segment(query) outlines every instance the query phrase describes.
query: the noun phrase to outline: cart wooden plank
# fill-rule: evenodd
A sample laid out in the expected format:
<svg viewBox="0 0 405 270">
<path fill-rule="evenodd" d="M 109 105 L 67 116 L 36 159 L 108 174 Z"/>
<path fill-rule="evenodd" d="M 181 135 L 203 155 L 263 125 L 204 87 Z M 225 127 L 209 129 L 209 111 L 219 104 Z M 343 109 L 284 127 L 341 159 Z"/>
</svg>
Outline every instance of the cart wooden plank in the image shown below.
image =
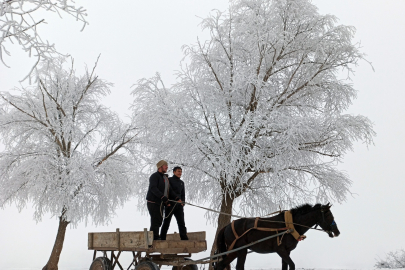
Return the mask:
<svg viewBox="0 0 405 270">
<path fill-rule="evenodd" d="M 205 232 L 191 232 L 187 234 L 189 239 L 190 240 L 180 240 L 180 236 L 176 233 L 167 235 L 167 240 L 153 240 L 153 232 L 145 230 L 146 231 L 130 232 L 120 232 L 118 228 L 115 232 L 96 232 L 88 234 L 88 250 L 111 251 L 135 251 L 153 253 L 155 252 L 163 254 L 192 253 L 198 253 L 207 249 L 207 244 L 205 239 L 206 235 Z"/>
<path fill-rule="evenodd" d="M 88 249 L 93 250 L 136 250 L 140 249 L 144 250 L 148 250 L 148 246 L 153 243 L 153 232 L 149 231 L 147 233 L 147 240 L 144 231 L 138 232 L 121 232 L 117 230 L 117 232 L 104 232 L 88 233 Z"/>
<path fill-rule="evenodd" d="M 153 232 L 147 232 L 147 241 L 146 243 L 145 237 L 145 233 L 143 232 L 121 232 L 120 235 L 120 241 L 121 239 L 120 245 L 120 249 L 132 249 L 134 250 L 138 248 L 147 248 L 153 241 Z"/>
<path fill-rule="evenodd" d="M 206 232 L 204 231 L 200 231 L 202 232 L 191 232 L 187 233 L 188 239 L 190 240 L 201 241 L 205 241 L 206 239 Z M 167 234 L 166 239 L 167 240 L 180 240 L 180 236 L 179 233 L 175 233 L 173 234 Z"/>
<path fill-rule="evenodd" d="M 153 243 L 153 252 L 158 252 L 163 254 L 167 254 L 190 253 L 196 253 L 207 250 L 207 244 L 205 240 L 204 241 L 190 240 L 171 240 L 167 241 L 163 240 L 155 240 Z"/>
</svg>

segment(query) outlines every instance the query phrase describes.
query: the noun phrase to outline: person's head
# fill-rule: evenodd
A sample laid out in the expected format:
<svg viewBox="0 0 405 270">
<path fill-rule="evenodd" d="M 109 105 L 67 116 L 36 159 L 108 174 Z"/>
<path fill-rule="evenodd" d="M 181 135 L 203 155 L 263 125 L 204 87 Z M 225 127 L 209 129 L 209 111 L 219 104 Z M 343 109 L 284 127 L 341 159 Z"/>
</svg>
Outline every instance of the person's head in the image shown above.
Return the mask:
<svg viewBox="0 0 405 270">
<path fill-rule="evenodd" d="M 162 173 L 166 173 L 168 169 L 168 163 L 164 160 L 159 161 L 156 165 L 158 170 L 158 172 Z"/>
<path fill-rule="evenodd" d="M 173 170 L 173 174 L 179 178 L 181 178 L 182 174 L 182 168 L 177 166 L 178 167 L 174 167 Z"/>
</svg>

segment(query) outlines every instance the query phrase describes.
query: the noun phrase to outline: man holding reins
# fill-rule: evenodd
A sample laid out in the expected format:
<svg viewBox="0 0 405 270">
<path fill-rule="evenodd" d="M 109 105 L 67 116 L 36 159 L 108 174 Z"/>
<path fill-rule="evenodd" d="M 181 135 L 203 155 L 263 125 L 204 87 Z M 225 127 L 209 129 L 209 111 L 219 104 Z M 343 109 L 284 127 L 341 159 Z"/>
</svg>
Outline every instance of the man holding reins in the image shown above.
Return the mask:
<svg viewBox="0 0 405 270">
<path fill-rule="evenodd" d="M 159 233 L 159 229 L 162 224 L 163 219 L 163 215 L 164 205 L 170 206 L 168 199 L 169 197 L 181 203 L 180 197 L 176 194 L 173 191 L 170 187 L 168 176 L 166 173 L 168 168 L 168 164 L 165 160 L 161 160 L 156 165 L 158 170 L 150 176 L 149 181 L 149 186 L 146 198 L 147 202 L 147 206 L 149 213 L 151 217 L 151 222 L 150 231 L 153 231 L 154 236 L 154 240 L 160 240 Z"/>
</svg>

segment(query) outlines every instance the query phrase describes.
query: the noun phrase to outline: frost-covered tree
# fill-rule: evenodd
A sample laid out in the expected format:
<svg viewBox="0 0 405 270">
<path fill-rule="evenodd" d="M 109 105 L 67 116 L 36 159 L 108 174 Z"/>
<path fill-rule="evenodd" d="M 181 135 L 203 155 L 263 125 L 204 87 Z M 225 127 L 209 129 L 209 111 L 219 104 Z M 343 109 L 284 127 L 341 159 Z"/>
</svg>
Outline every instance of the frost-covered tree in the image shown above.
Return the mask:
<svg viewBox="0 0 405 270">
<path fill-rule="evenodd" d="M 336 165 L 357 140 L 370 144 L 374 135 L 371 123 L 366 117 L 343 114 L 357 94 L 349 80 L 355 66 L 364 56 L 353 42 L 354 28 L 337 24 L 337 18 L 331 15 L 321 15 L 309 0 L 234 0 L 227 12 L 215 12 L 202 21 L 203 28 L 209 31 L 210 40 L 184 47 L 185 57 L 176 84 L 166 88 L 158 74 L 153 78 L 140 80 L 134 90 L 139 117 L 146 120 L 143 129 L 150 134 L 150 148 L 156 159 L 167 158 L 170 162 L 184 166 L 187 177 L 189 198 L 204 203 L 225 213 L 232 213 L 234 205 L 244 215 L 261 215 L 277 209 L 309 201 L 325 202 L 329 200 L 343 202 L 348 193 L 351 182 L 347 175 L 337 169 Z M 219 214 L 217 221 L 217 231 L 230 222 L 230 215 Z M 340 78 L 342 73 L 349 75 L 345 80 Z"/>
<path fill-rule="evenodd" d="M 136 131 L 133 125 L 122 122 L 117 114 L 101 104 L 101 99 L 109 94 L 111 84 L 97 77 L 94 73 L 94 69 L 82 76 L 76 75 L 73 67 L 65 69 L 65 60 L 56 60 L 41 65 L 37 72 L 37 84 L 11 92 L 0 92 L 0 135 L 5 148 L 0 154 L 0 207 L 14 203 L 21 209 L 30 201 L 35 206 L 34 219 L 39 222 L 45 213 L 59 217 L 59 226 L 54 246 L 49 260 L 43 269 L 58 269 L 58 263 L 63 244 L 66 229 L 69 223 L 74 224 L 91 219 L 95 224 L 107 223 L 117 207 L 123 204 L 130 197 L 132 187 L 133 151 L 132 147 L 136 138 Z"/>
<path fill-rule="evenodd" d="M 380 259 L 376 261 L 375 267 L 380 269 L 383 268 L 388 268 L 392 269 L 405 268 L 405 250 L 402 249 L 395 252 L 389 252 L 386 257 L 385 259 Z"/>
<path fill-rule="evenodd" d="M 45 19 L 39 19 L 34 17 L 41 11 L 56 12 L 61 16 L 62 13 L 66 13 L 76 18 L 76 20 L 83 22 L 83 29 L 87 23 L 85 19 L 86 14 L 86 10 L 77 6 L 73 0 L 0 0 L 0 59 L 5 66 L 7 66 L 3 57 L 4 54 L 10 54 L 7 48 L 10 44 L 15 43 L 21 46 L 24 51 L 37 58 L 37 60 L 32 68 L 30 75 L 41 59 L 45 59 L 49 60 L 57 54 L 54 45 L 44 41 L 38 31 L 39 25 L 45 23 Z M 8 45 L 6 41 L 10 42 Z"/>
</svg>

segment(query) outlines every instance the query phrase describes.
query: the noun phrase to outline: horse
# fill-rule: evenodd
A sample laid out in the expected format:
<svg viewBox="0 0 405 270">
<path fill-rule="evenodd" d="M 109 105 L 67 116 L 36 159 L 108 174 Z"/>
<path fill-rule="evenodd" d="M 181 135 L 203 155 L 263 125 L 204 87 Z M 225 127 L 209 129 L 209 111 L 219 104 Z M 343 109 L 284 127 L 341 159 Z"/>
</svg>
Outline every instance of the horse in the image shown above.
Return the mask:
<svg viewBox="0 0 405 270">
<path fill-rule="evenodd" d="M 272 217 L 268 218 L 261 218 L 257 221 L 253 218 L 242 218 L 234 221 L 234 229 L 238 236 L 240 236 L 250 229 L 246 234 L 233 243 L 236 238 L 231 224 L 229 224 L 219 231 L 217 238 L 217 253 L 226 252 L 229 247 L 234 243 L 233 249 L 235 249 L 277 233 L 274 231 L 264 231 L 252 229 L 256 224 L 260 228 L 270 228 L 275 229 L 280 228 L 279 232 L 286 231 L 286 224 L 284 218 L 284 211 Z M 290 256 L 290 252 L 295 249 L 300 239 L 296 240 L 290 233 L 285 233 L 280 239 L 275 237 L 223 256 L 221 261 L 214 264 L 214 270 L 230 269 L 230 263 L 237 257 L 236 270 L 243 270 L 248 250 L 249 249 L 254 252 L 263 254 L 276 252 L 282 259 L 282 270 L 295 270 L 295 265 Z M 290 212 L 292 216 L 295 229 L 301 236 L 311 228 L 316 225 L 315 229 L 319 225 L 331 238 L 339 236 L 340 232 L 334 219 L 332 212 L 330 210 L 331 206 L 329 203 L 326 205 L 317 204 L 313 206 L 309 204 L 304 204 L 291 209 Z"/>
</svg>

